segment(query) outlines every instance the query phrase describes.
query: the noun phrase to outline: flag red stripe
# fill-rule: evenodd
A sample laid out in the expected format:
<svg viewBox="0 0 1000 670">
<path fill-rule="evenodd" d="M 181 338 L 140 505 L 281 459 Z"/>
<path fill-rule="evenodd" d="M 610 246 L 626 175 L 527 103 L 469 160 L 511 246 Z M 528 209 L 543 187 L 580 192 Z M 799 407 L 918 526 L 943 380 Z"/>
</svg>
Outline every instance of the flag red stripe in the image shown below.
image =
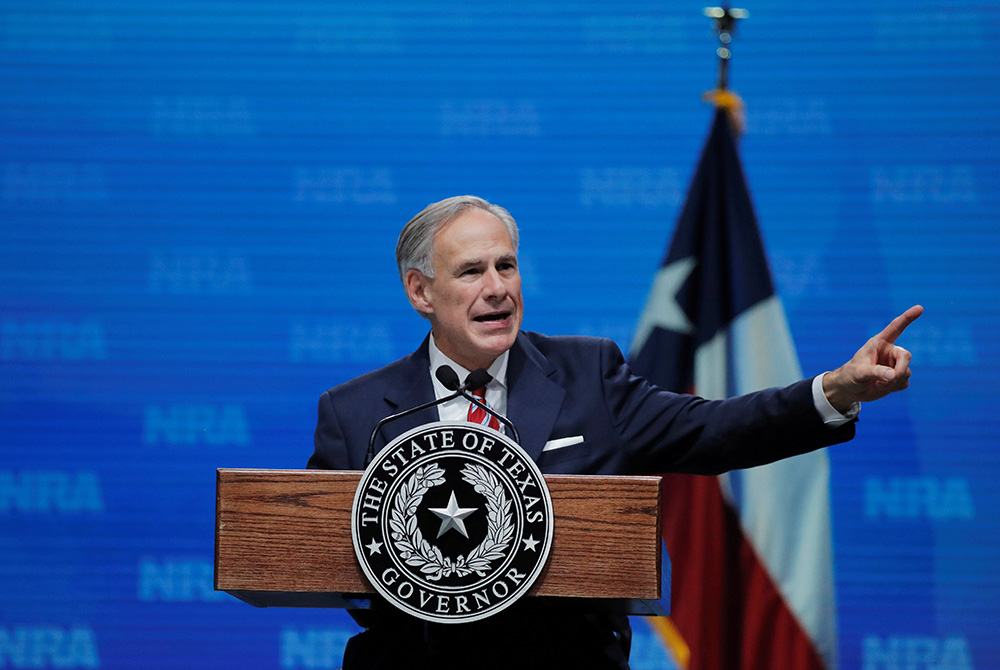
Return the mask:
<svg viewBox="0 0 1000 670">
<path fill-rule="evenodd" d="M 670 474 L 664 477 L 663 492 L 664 520 L 664 539 L 668 550 L 683 547 L 683 551 L 670 551 L 673 562 L 672 593 L 672 618 L 691 650 L 690 670 L 823 670 L 825 666 L 808 636 L 784 601 L 765 567 L 742 531 L 737 514 L 725 501 L 717 477 Z"/>
</svg>

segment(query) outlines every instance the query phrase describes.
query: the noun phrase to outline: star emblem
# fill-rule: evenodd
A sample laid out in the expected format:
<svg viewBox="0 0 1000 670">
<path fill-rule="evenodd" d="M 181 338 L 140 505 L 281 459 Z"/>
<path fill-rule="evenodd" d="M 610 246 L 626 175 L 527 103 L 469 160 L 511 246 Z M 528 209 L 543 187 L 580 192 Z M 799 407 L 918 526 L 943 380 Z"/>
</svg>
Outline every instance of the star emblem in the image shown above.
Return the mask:
<svg viewBox="0 0 1000 670">
<path fill-rule="evenodd" d="M 677 302 L 676 295 L 698 264 L 692 256 L 674 262 L 660 269 L 656 275 L 644 310 L 641 316 L 631 347 L 631 352 L 639 352 L 655 326 L 685 334 L 694 332 L 694 326 Z"/>
<path fill-rule="evenodd" d="M 437 537 L 441 537 L 447 530 L 455 529 L 468 539 L 468 534 L 463 520 L 479 508 L 460 508 L 457 503 L 456 496 L 452 490 L 447 507 L 443 508 L 427 508 L 443 520 L 442 521 Z"/>
<path fill-rule="evenodd" d="M 377 553 L 381 554 L 381 548 L 383 543 L 376 540 L 372 539 L 371 543 L 365 546 L 369 551 L 369 556 Z"/>
<path fill-rule="evenodd" d="M 537 551 L 536 547 L 539 543 L 539 541 L 534 539 L 533 535 L 529 535 L 529 537 L 521 540 L 523 541 L 525 546 L 524 549 L 527 551 Z"/>
</svg>

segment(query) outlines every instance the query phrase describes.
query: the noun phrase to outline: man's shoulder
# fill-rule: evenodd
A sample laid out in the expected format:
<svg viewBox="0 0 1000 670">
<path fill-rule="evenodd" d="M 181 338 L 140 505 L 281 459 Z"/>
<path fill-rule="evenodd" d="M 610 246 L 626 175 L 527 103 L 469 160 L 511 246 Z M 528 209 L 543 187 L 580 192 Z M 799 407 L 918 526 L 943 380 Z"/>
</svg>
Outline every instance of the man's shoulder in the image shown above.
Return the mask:
<svg viewBox="0 0 1000 670">
<path fill-rule="evenodd" d="M 612 340 L 605 338 L 588 336 L 570 335 L 551 336 L 531 331 L 521 331 L 526 339 L 537 349 L 544 354 L 570 352 L 582 352 L 595 351 L 603 349 L 617 349 L 617 345 Z"/>
<path fill-rule="evenodd" d="M 581 361 L 591 361 L 596 362 L 607 359 L 616 359 L 622 356 L 616 343 L 610 339 L 597 337 L 570 335 L 551 336 L 529 331 L 523 331 L 525 349 L 533 349 L 552 364 L 558 366 L 561 361 L 565 361 L 577 364 Z"/>
<path fill-rule="evenodd" d="M 419 350 L 404 357 L 375 370 L 363 374 L 330 388 L 327 392 L 334 397 L 346 395 L 357 398 L 361 394 L 372 394 L 382 396 L 390 389 L 399 384 L 399 380 L 412 373 L 414 366 L 420 363 L 415 360 L 420 354 Z"/>
</svg>

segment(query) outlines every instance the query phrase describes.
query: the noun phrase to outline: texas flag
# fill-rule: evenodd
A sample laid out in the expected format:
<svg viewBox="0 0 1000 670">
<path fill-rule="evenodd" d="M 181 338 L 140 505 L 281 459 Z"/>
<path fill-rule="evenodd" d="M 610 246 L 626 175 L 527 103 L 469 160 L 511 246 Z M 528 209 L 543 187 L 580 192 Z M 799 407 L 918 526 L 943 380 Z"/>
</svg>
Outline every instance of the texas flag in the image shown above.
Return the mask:
<svg viewBox="0 0 1000 670">
<path fill-rule="evenodd" d="M 823 449 L 770 465 L 711 477 L 668 475 L 663 484 L 664 539 L 673 563 L 672 619 L 656 626 L 673 634 L 675 648 L 686 647 L 691 655 L 680 663 L 691 670 L 744 670 L 768 668 L 832 670 L 836 663 L 836 619 L 832 559 L 828 455 Z M 775 291 L 730 124 L 729 112 L 719 107 L 665 260 L 656 275 L 631 348 L 630 362 L 635 372 L 665 388 L 717 399 L 765 388 L 786 385 L 803 378 L 781 302 Z"/>
</svg>

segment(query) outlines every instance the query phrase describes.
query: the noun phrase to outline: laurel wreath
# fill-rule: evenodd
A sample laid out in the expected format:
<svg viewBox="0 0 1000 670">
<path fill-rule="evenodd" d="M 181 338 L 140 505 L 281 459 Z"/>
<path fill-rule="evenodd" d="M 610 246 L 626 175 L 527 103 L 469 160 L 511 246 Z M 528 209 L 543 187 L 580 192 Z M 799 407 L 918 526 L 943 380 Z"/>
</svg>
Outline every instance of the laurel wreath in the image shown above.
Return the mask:
<svg viewBox="0 0 1000 670">
<path fill-rule="evenodd" d="M 474 572 L 481 577 L 485 576 L 493 561 L 502 558 L 514 534 L 510 502 L 505 495 L 498 479 L 482 465 L 469 464 L 462 470 L 463 480 L 473 486 L 475 491 L 484 496 L 487 502 L 487 534 L 485 539 L 467 555 L 461 555 L 455 559 L 443 556 L 439 548 L 430 544 L 423 536 L 417 525 L 416 512 L 425 494 L 432 488 L 444 483 L 444 470 L 435 463 L 416 469 L 412 476 L 403 483 L 394 501 L 389 522 L 393 544 L 406 564 L 418 569 L 428 580 L 436 581 L 454 574 L 463 577 Z"/>
</svg>

